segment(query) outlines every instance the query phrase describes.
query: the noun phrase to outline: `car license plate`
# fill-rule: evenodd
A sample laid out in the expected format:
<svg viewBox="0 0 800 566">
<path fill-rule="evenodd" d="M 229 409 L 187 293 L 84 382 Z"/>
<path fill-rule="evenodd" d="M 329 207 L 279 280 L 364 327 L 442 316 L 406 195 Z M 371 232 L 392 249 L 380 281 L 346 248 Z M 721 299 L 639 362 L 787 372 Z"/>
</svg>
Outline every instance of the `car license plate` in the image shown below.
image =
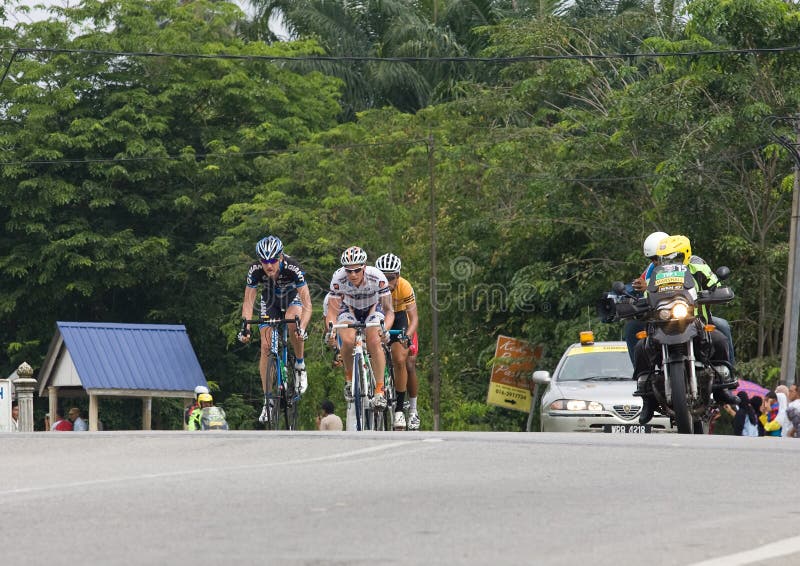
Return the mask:
<svg viewBox="0 0 800 566">
<path fill-rule="evenodd" d="M 614 425 L 608 424 L 604 426 L 604 432 L 615 434 L 640 434 L 651 433 L 652 425 L 642 425 L 634 424 Z"/>
</svg>

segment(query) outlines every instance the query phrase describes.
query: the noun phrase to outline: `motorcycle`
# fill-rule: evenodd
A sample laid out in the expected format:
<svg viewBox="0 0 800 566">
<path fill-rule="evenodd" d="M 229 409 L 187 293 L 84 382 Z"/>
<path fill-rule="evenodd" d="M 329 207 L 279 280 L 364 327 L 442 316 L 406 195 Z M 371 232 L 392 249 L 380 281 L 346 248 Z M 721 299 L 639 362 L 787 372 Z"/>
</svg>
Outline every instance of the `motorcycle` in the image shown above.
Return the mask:
<svg viewBox="0 0 800 566">
<path fill-rule="evenodd" d="M 645 394 L 653 394 L 661 413 L 668 416 L 681 434 L 702 433 L 717 405 L 712 396 L 715 390 L 735 388 L 737 383 L 733 378 L 733 369 L 729 363 L 711 359 L 714 351 L 711 336 L 714 327 L 695 316 L 695 308 L 728 303 L 734 299 L 734 293 L 729 287 L 721 286 L 706 290 L 698 290 L 694 279 L 686 264 L 668 264 L 655 267 L 649 280 L 646 295 L 640 298 L 633 295 L 621 281 L 613 282 L 613 294 L 606 299 L 614 304 L 614 316 L 616 320 L 634 318 L 644 321 L 647 328 L 637 337 L 647 339 L 644 355 L 648 355 L 650 369 L 645 386 Z M 721 282 L 730 276 L 730 268 L 720 266 L 715 273 Z"/>
</svg>

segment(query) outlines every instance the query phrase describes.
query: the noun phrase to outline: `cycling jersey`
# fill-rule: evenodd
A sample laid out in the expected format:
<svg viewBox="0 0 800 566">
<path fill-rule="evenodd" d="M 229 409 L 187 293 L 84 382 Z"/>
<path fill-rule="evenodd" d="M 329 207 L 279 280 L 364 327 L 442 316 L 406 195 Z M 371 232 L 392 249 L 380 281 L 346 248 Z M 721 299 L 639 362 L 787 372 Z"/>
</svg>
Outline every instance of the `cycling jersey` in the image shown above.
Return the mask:
<svg viewBox="0 0 800 566">
<path fill-rule="evenodd" d="M 331 282 L 330 293 L 341 299 L 342 305 L 362 312 L 379 303 L 382 297 L 390 294 L 387 280 L 383 272 L 372 266 L 366 266 L 362 283 L 358 288 L 349 281 L 344 267 L 339 268 L 334 274 Z"/>
<path fill-rule="evenodd" d="M 415 295 L 412 285 L 404 278 L 399 276 L 395 289 L 391 292 L 393 303 L 393 308 L 396 313 L 403 311 L 405 311 L 408 306 L 415 303 Z"/>
<path fill-rule="evenodd" d="M 279 267 L 278 278 L 274 280 L 266 274 L 260 263 L 252 264 L 248 273 L 246 285 L 251 288 L 256 288 L 262 284 L 262 315 L 267 310 L 275 310 L 275 306 L 283 311 L 294 301 L 297 295 L 297 289 L 306 285 L 305 276 L 298 262 L 285 253 Z"/>
</svg>

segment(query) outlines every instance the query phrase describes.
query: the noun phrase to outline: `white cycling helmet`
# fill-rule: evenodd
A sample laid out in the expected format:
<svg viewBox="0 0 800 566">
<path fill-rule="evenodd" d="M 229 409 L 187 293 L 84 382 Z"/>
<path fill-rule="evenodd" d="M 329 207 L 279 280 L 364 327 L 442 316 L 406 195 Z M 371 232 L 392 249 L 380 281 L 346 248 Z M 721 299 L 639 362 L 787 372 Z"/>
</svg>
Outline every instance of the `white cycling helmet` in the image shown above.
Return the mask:
<svg viewBox="0 0 800 566">
<path fill-rule="evenodd" d="M 197 397 L 202 394 L 209 394 L 209 389 L 205 386 L 199 385 L 195 387 L 194 392 L 196 397 Z"/>
<path fill-rule="evenodd" d="M 361 247 L 353 246 L 346 249 L 342 254 L 340 259 L 342 266 L 363 265 L 367 263 L 367 254 Z"/>
<path fill-rule="evenodd" d="M 375 267 L 385 273 L 399 273 L 401 270 L 401 261 L 399 257 L 391 253 L 387 253 L 379 257 L 375 262 Z"/>
<path fill-rule="evenodd" d="M 646 258 L 651 258 L 657 255 L 657 250 L 658 246 L 661 241 L 670 236 L 666 233 L 662 232 L 654 232 L 649 235 L 645 240 L 643 246 L 643 253 Z"/>
</svg>

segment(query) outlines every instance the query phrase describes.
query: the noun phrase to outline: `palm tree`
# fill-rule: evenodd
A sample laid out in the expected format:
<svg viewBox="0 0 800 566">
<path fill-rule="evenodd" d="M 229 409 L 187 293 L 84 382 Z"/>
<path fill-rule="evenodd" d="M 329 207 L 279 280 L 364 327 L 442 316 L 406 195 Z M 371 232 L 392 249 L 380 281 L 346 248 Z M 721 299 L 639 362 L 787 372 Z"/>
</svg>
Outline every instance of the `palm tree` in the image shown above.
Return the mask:
<svg viewBox="0 0 800 566">
<path fill-rule="evenodd" d="M 475 27 L 493 25 L 508 17 L 534 17 L 538 15 L 558 13 L 568 2 L 563 0 L 362 0 L 353 2 L 344 0 L 250 0 L 258 13 L 250 37 L 271 41 L 278 39 L 269 29 L 268 22 L 280 20 L 292 39 L 315 38 L 329 55 L 345 57 L 418 58 L 458 57 L 479 54 L 485 45 L 483 36 L 474 33 Z M 340 77 L 346 85 L 343 100 L 346 118 L 360 110 L 389 104 L 406 111 L 414 111 L 431 103 L 451 97 L 458 82 L 469 78 L 472 68 L 462 63 L 400 62 L 349 62 L 316 64 L 316 68 Z"/>
</svg>

